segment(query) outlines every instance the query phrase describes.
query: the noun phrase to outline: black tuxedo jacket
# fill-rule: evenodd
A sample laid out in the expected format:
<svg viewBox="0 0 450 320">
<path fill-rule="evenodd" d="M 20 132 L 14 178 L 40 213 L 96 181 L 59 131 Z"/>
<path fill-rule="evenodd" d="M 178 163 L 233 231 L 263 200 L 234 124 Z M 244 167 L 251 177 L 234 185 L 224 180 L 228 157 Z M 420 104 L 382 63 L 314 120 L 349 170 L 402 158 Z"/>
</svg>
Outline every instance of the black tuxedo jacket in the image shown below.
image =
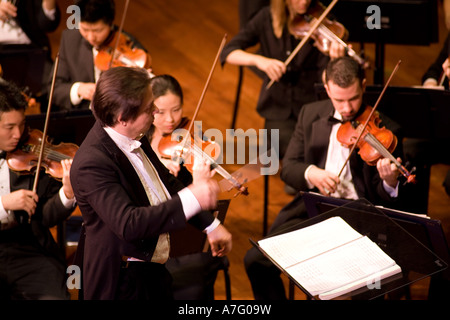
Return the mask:
<svg viewBox="0 0 450 320">
<path fill-rule="evenodd" d="M 151 206 L 144 188 L 134 168 L 126 156 L 116 145 L 99 123 L 97 122 L 91 130 L 77 152 L 71 170 L 71 181 L 84 221 L 86 232 L 83 269 L 84 297 L 88 299 L 114 299 L 122 258 L 127 255 L 150 262 L 160 234 L 185 227 L 186 221 L 181 202 L 177 192 L 184 187 L 165 167 L 158 159 L 147 139 L 142 139 L 142 148 L 156 169 L 162 181 L 172 196 L 170 200 L 155 206 Z M 201 230 L 211 224 L 214 218 L 209 212 L 201 212 L 188 221 Z"/>
<path fill-rule="evenodd" d="M 322 100 L 304 106 L 300 112 L 294 133 L 291 139 L 284 158 L 281 177 L 285 182 L 298 190 L 309 191 L 304 174 L 308 166 L 313 164 L 320 168 L 324 169 L 326 160 L 330 134 L 333 123 L 329 121 L 329 117 L 334 114 L 334 109 L 331 100 Z M 393 199 L 387 194 L 382 185 L 382 181 L 379 176 L 376 166 L 370 166 L 364 162 L 355 149 L 350 158 L 350 168 L 354 182 L 356 191 L 360 198 L 364 198 L 377 205 L 381 205 L 392 206 L 397 200 Z M 393 156 L 401 156 L 402 150 L 400 127 L 388 118 L 380 114 L 382 121 L 380 125 L 390 129 L 397 137 L 399 142 Z"/>
</svg>

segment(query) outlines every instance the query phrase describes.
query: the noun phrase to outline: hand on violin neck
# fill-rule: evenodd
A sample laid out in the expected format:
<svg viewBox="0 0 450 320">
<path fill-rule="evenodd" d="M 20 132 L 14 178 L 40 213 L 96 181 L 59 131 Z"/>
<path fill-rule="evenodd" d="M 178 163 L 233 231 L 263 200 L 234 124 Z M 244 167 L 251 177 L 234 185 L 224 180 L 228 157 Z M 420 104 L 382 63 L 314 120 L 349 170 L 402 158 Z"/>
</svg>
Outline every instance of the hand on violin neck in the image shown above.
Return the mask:
<svg viewBox="0 0 450 320">
<path fill-rule="evenodd" d="M 74 197 L 74 193 L 71 185 L 70 178 L 70 170 L 72 163 L 72 159 L 66 159 L 61 161 L 61 163 L 63 171 L 62 181 L 63 185 L 62 188 L 64 193 L 68 200 L 69 199 L 73 199 Z"/>
<path fill-rule="evenodd" d="M 87 100 L 91 101 L 93 98 L 93 97 L 95 90 L 95 83 L 80 83 L 80 84 L 77 91 L 78 96 L 85 100 Z"/>
<path fill-rule="evenodd" d="M 379 159 L 376 165 L 381 179 L 388 185 L 393 188 L 396 188 L 399 182 L 398 180 L 399 172 L 397 166 L 393 163 L 387 158 L 381 158 L 383 159 Z M 397 157 L 397 161 L 401 163 L 401 159 Z"/>
<path fill-rule="evenodd" d="M 331 59 L 334 59 L 345 56 L 347 52 L 347 48 L 340 44 L 336 41 L 331 41 L 330 47 L 328 52 Z M 347 46 L 351 48 L 351 45 L 349 45 Z"/>
<path fill-rule="evenodd" d="M 175 175 L 173 176 L 177 177 L 179 172 L 181 168 L 180 164 L 179 163 L 175 161 L 170 160 L 165 162 L 166 167 L 169 169 L 170 174 Z"/>
<path fill-rule="evenodd" d="M 194 159 L 193 172 L 193 183 L 201 183 L 205 181 L 209 181 L 214 175 L 216 171 L 215 170 L 211 170 L 211 164 L 206 160 L 197 158 L 196 156 Z"/>
</svg>

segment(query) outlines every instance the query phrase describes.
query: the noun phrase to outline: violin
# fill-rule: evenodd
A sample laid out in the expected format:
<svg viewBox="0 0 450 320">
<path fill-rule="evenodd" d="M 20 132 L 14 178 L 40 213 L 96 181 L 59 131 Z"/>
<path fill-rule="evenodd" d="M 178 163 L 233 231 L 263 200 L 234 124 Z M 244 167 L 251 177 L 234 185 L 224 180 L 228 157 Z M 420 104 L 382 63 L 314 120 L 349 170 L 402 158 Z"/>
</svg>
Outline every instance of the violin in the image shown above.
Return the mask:
<svg viewBox="0 0 450 320">
<path fill-rule="evenodd" d="M 23 173 L 30 173 L 37 168 L 38 159 L 42 145 L 43 132 L 36 129 L 32 129 L 26 134 L 24 136 L 23 142 L 19 143 L 18 148 L 14 151 L 7 153 L 6 160 L 8 165 L 11 170 Z M 78 146 L 72 143 L 61 143 L 57 145 L 53 145 L 46 139 L 44 146 L 43 156 L 41 166 L 45 168 L 45 172 L 56 179 L 61 180 L 63 176 L 63 169 L 60 161 L 66 159 L 72 159 L 78 149 Z"/>
<path fill-rule="evenodd" d="M 356 60 L 361 65 L 365 66 L 367 62 L 350 47 L 347 45 L 346 41 L 348 37 L 348 31 L 342 24 L 324 17 L 322 21 L 312 33 L 311 38 L 315 41 L 315 45 L 322 53 L 327 54 L 329 53 L 330 46 L 333 41 L 340 43 L 345 48 L 348 55 Z M 310 30 L 312 26 L 323 13 L 325 8 L 319 1 L 316 5 L 309 8 L 307 13 L 303 15 L 297 15 L 292 19 L 288 25 L 288 28 L 291 34 L 298 38 L 302 38 L 306 36 Z"/>
<path fill-rule="evenodd" d="M 389 130 L 384 127 L 380 127 L 381 120 L 378 111 L 373 110 L 371 106 L 367 106 L 363 112 L 356 119 L 343 123 L 339 128 L 337 134 L 338 141 L 347 148 L 352 148 L 356 145 L 359 150 L 358 153 L 367 164 L 374 166 L 380 158 L 388 158 L 394 163 L 401 174 L 407 179 L 407 183 L 411 182 L 415 183 L 415 175 L 411 174 L 391 153 L 395 150 L 398 141 L 396 136 Z"/>
<path fill-rule="evenodd" d="M 224 178 L 230 182 L 232 186 L 238 190 L 238 194 L 248 195 L 248 190 L 220 165 L 216 161 L 221 152 L 219 145 L 209 139 L 208 140 L 198 139 L 194 139 L 188 131 L 190 121 L 187 119 L 180 124 L 180 127 L 173 132 L 174 133 L 163 136 L 160 141 L 158 146 L 158 150 L 162 158 L 169 159 L 178 163 L 183 163 L 186 168 L 192 173 L 193 171 L 194 158 L 206 159 L 210 164 L 212 169 L 214 169 Z"/>
<path fill-rule="evenodd" d="M 114 31 L 99 50 L 94 62 L 95 65 L 99 70 L 104 71 L 116 66 L 135 67 L 139 67 L 149 69 L 151 66 L 151 57 L 144 50 L 137 48 L 133 48 L 133 42 L 129 36 L 125 35 L 122 31 L 129 4 L 129 0 L 126 0 L 120 25 L 117 31 Z"/>
<path fill-rule="evenodd" d="M 100 47 L 94 62 L 96 67 L 100 70 L 103 71 L 107 70 L 112 67 L 122 66 L 129 67 L 138 67 L 147 69 L 151 67 L 151 57 L 143 50 L 132 46 L 132 41 L 130 37 L 121 32 L 114 32 L 114 36 L 102 46 Z"/>
</svg>

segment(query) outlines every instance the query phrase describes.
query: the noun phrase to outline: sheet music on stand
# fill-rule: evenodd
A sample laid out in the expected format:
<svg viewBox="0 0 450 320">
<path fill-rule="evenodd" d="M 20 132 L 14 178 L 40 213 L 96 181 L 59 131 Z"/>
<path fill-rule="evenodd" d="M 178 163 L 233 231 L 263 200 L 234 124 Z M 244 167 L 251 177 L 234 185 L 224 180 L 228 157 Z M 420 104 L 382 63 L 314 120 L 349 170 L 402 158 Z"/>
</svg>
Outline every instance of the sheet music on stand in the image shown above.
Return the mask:
<svg viewBox="0 0 450 320">
<path fill-rule="evenodd" d="M 410 284 L 445 269 L 447 264 L 385 214 L 365 200 L 357 200 L 347 204 L 284 230 L 278 234 L 256 242 L 250 241 L 308 296 L 313 299 L 337 299 L 347 298 L 367 300 L 382 296 L 387 293 Z M 357 268 L 349 272 L 348 267 Z M 331 283 L 332 287 L 324 288 Z M 290 242 L 287 248 L 286 241 Z M 338 271 L 341 266 L 343 271 Z M 350 277 L 353 281 L 347 281 Z"/>
</svg>

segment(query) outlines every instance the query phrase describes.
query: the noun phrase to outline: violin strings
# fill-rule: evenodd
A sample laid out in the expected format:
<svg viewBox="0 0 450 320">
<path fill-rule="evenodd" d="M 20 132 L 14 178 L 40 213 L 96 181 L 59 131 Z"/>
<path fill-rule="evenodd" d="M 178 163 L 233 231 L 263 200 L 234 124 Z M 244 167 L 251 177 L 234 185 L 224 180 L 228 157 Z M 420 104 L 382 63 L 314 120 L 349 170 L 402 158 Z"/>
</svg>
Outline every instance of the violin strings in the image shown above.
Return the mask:
<svg viewBox="0 0 450 320">
<path fill-rule="evenodd" d="M 44 149 L 44 154 L 48 159 L 60 162 L 61 160 L 70 159 L 71 159 L 71 157 L 62 153 L 59 152 L 51 149 L 47 147 L 47 148 Z M 41 149 L 40 145 L 39 147 L 36 148 L 36 154 L 39 154 Z"/>
<path fill-rule="evenodd" d="M 398 162 L 393 156 L 385 147 L 380 141 L 369 132 L 364 138 L 369 144 L 377 150 L 380 154 L 386 158 L 388 158 L 398 166 L 400 166 Z"/>
<path fill-rule="evenodd" d="M 335 40 L 337 41 L 346 48 L 348 47 L 348 45 L 334 33 L 328 28 L 322 24 L 320 24 L 318 28 L 319 29 L 326 34 L 329 40 Z"/>
</svg>

